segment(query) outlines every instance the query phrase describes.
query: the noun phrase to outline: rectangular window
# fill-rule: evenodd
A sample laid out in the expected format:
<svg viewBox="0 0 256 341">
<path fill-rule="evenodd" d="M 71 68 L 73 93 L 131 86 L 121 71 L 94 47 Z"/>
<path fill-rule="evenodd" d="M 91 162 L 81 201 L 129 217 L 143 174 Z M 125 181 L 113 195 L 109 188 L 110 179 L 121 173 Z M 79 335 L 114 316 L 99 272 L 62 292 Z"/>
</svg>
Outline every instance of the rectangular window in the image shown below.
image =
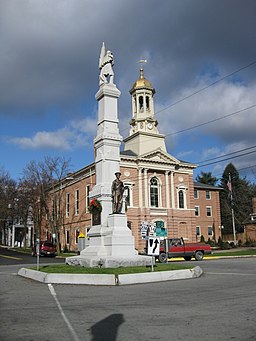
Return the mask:
<svg viewBox="0 0 256 341">
<path fill-rule="evenodd" d="M 89 191 L 90 193 L 90 185 L 87 185 L 86 188 L 86 212 L 88 212 L 88 208 L 90 204 Z"/>
<path fill-rule="evenodd" d="M 207 206 L 206 209 L 206 215 L 209 217 L 213 216 L 212 215 L 212 207 L 211 206 Z"/>
<path fill-rule="evenodd" d="M 68 230 L 66 230 L 66 244 L 69 244 L 70 242 L 70 231 Z"/>
<path fill-rule="evenodd" d="M 194 198 L 197 199 L 199 198 L 199 194 L 197 189 L 194 189 Z"/>
<path fill-rule="evenodd" d="M 206 199 L 209 200 L 211 199 L 211 192 L 208 190 L 206 190 Z"/>
<path fill-rule="evenodd" d="M 66 216 L 68 219 L 70 212 L 70 195 L 68 192 L 66 195 Z"/>
<path fill-rule="evenodd" d="M 130 195 L 130 188 L 131 187 L 127 186 L 126 195 L 127 193 L 126 202 L 127 207 L 130 207 L 131 206 Z"/>
<path fill-rule="evenodd" d="M 75 215 L 78 215 L 79 213 L 79 190 L 76 190 L 75 195 Z"/>
<path fill-rule="evenodd" d="M 196 236 L 200 236 L 201 234 L 200 230 L 200 226 L 196 226 Z"/>
<path fill-rule="evenodd" d="M 75 237 L 75 243 L 78 244 L 78 237 L 80 233 L 79 230 L 79 228 L 77 228 L 75 232 L 76 232 Z"/>
<path fill-rule="evenodd" d="M 195 206 L 195 216 L 199 216 L 199 206 Z"/>
<path fill-rule="evenodd" d="M 213 227 L 212 226 L 208 226 L 208 236 L 213 236 Z"/>
</svg>

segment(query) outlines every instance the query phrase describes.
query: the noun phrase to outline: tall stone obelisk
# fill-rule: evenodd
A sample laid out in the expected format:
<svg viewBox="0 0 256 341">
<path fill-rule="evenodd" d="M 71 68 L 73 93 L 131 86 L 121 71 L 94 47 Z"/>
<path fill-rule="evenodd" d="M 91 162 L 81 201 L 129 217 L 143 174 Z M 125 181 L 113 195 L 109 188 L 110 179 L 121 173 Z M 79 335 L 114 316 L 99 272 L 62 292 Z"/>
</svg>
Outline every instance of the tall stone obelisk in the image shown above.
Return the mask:
<svg viewBox="0 0 256 341">
<path fill-rule="evenodd" d="M 118 107 L 118 99 L 121 93 L 113 82 L 114 78 L 113 66 L 114 62 L 112 53 L 109 51 L 105 52 L 105 46 L 103 42 L 100 57 L 99 66 L 100 70 L 99 83 L 99 89 L 95 96 L 98 102 L 98 123 L 97 134 L 94 140 L 95 155 L 95 163 L 96 183 L 89 197 L 98 199 L 102 205 L 101 220 L 102 226 L 106 225 L 107 218 L 112 212 L 112 207 L 111 188 L 112 182 L 115 176 L 114 174 L 119 171 L 120 163 L 120 147 L 122 140 L 122 138 L 119 132 Z"/>
<path fill-rule="evenodd" d="M 152 258 L 147 256 L 139 256 L 135 248 L 134 238 L 131 231 L 127 226 L 127 217 L 125 213 L 114 214 L 112 211 L 112 196 L 111 189 L 115 174 L 120 171 L 120 147 L 122 138 L 119 132 L 118 110 L 117 105 L 120 92 L 114 83 L 114 73 L 112 67 L 114 63 L 113 54 L 109 51 L 105 52 L 105 47 L 103 42 L 100 56 L 99 67 L 100 71 L 99 80 L 99 89 L 95 97 L 98 102 L 98 123 L 97 134 L 94 140 L 95 154 L 95 162 L 96 184 L 90 193 L 90 198 L 96 199 L 101 202 L 102 209 L 100 223 L 93 225 L 88 234 L 88 238 L 85 249 L 81 251 L 80 256 L 70 257 L 66 259 L 66 263 L 73 265 L 79 264 L 83 266 L 92 267 L 100 266 L 105 267 L 113 267 L 139 265 L 151 265 Z"/>
</svg>

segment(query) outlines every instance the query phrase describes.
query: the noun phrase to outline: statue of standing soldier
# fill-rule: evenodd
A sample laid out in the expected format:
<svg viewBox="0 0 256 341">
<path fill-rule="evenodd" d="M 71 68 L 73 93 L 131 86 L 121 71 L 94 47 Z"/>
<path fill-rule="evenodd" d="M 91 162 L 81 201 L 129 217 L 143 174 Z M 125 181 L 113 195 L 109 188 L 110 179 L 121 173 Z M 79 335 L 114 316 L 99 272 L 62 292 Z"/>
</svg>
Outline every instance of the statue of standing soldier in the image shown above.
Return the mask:
<svg viewBox="0 0 256 341">
<path fill-rule="evenodd" d="M 112 200 L 113 214 L 117 214 L 121 213 L 122 209 L 123 198 L 123 194 L 125 189 L 123 182 L 120 179 L 121 174 L 120 172 L 116 172 L 115 174 L 116 178 L 113 182 L 112 185 Z"/>
</svg>

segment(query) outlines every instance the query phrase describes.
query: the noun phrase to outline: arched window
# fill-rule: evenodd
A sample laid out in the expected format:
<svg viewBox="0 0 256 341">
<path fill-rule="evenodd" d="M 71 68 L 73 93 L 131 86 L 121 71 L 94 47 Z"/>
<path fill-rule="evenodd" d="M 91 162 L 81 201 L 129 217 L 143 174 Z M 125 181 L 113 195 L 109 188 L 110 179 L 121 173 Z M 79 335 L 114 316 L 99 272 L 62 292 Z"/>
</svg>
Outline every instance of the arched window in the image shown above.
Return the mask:
<svg viewBox="0 0 256 341">
<path fill-rule="evenodd" d="M 180 189 L 178 192 L 178 207 L 181 208 L 185 208 L 185 195 L 184 190 Z"/>
<path fill-rule="evenodd" d="M 159 207 L 159 183 L 157 178 L 155 177 L 153 177 L 150 181 L 150 201 L 151 207 Z"/>
<path fill-rule="evenodd" d="M 140 112 L 143 111 L 143 96 L 139 96 L 139 108 Z"/>
<path fill-rule="evenodd" d="M 149 96 L 146 96 L 146 110 L 149 110 L 150 109 L 149 102 Z"/>
<path fill-rule="evenodd" d="M 133 96 L 134 108 L 135 112 L 137 112 L 137 105 L 136 96 Z"/>
</svg>

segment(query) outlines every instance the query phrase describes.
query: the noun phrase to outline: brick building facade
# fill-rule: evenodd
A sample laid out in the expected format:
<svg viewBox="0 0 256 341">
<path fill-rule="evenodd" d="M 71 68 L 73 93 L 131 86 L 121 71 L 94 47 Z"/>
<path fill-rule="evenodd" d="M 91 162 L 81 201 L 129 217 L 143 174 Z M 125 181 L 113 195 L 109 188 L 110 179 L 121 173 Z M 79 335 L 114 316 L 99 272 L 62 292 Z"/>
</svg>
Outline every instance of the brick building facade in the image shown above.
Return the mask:
<svg viewBox="0 0 256 341">
<path fill-rule="evenodd" d="M 207 241 L 208 238 L 218 240 L 220 232 L 219 228 L 220 224 L 219 191 L 217 187 L 194 184 L 193 171 L 197 165 L 188 162 L 180 161 L 166 151 L 165 136 L 159 133 L 158 124 L 154 114 L 154 97 L 155 90 L 145 77 L 141 67 L 139 79 L 134 83 L 130 92 L 132 100 L 132 118 L 130 122 L 130 135 L 124 139 L 124 149 L 120 155 L 120 165 L 121 179 L 127 187 L 127 208 L 128 226 L 132 231 L 135 241 L 136 248 L 140 251 L 144 251 L 145 243 L 141 235 L 141 222 L 148 222 L 155 223 L 157 235 L 162 238 L 171 237 L 182 237 L 195 243 L 202 234 Z M 77 250 L 78 236 L 81 232 L 86 235 L 92 225 L 91 215 L 88 211 L 89 200 L 89 194 L 95 184 L 95 164 L 91 164 L 70 175 L 68 179 L 64 180 L 59 188 L 61 201 L 61 208 L 63 220 L 59 236 L 63 249 L 65 245 L 71 250 Z M 45 234 L 49 233 L 49 227 L 46 226 Z"/>
</svg>

